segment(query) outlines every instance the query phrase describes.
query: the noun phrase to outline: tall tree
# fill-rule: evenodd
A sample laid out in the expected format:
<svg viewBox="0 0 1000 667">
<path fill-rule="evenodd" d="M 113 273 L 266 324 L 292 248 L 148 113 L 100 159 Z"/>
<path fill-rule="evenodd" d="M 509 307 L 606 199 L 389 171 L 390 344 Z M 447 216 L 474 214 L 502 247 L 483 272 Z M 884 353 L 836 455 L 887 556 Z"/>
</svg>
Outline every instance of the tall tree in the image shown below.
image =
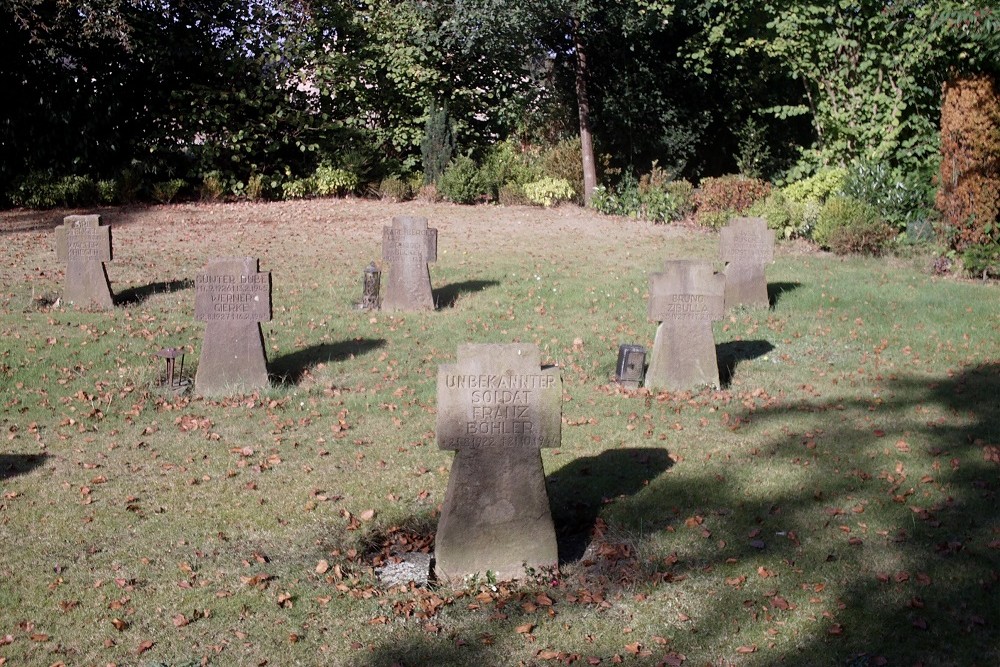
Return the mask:
<svg viewBox="0 0 1000 667">
<path fill-rule="evenodd" d="M 30 172 L 70 173 L 105 170 L 129 152 L 129 145 L 143 127 L 142 96 L 131 96 L 132 73 L 139 64 L 132 45 L 129 24 L 137 13 L 126 0 L 82 2 L 75 6 L 50 0 L 12 0 L 0 6 L 0 37 L 7 46 L 4 68 L 0 68 L 0 83 L 5 95 L 5 113 L 0 128 L 0 192 L 6 192 L 12 182 Z"/>
<path fill-rule="evenodd" d="M 542 0 L 532 3 L 519 3 L 508 0 L 455 0 L 450 7 L 450 16 L 444 38 L 448 47 L 466 51 L 475 49 L 503 54 L 508 63 L 519 59 L 521 71 L 527 73 L 529 63 L 548 58 L 553 54 L 568 56 L 572 63 L 584 182 L 584 201 L 588 203 L 597 181 L 592 135 L 589 92 L 589 69 L 586 46 L 588 17 L 597 12 L 597 0 Z"/>
<path fill-rule="evenodd" d="M 583 174 L 583 197 L 585 205 L 589 206 L 594 191 L 597 185 L 596 163 L 594 152 L 591 124 L 590 104 L 588 90 L 588 81 L 589 70 L 581 22 L 578 17 L 571 17 L 574 60 L 575 86 L 579 119 L 579 129 Z"/>
<path fill-rule="evenodd" d="M 691 4 L 701 19 L 701 29 L 687 49 L 689 61 L 701 72 L 724 58 L 741 57 L 752 50 L 760 53 L 801 84 L 802 102 L 772 106 L 768 111 L 783 119 L 804 115 L 811 120 L 816 138 L 815 145 L 804 153 L 804 165 L 842 164 L 859 159 L 872 159 L 912 167 L 926 163 L 935 154 L 939 86 L 956 64 L 983 60 L 997 49 L 996 11 L 980 0 L 904 0 L 889 3 L 879 0 L 812 2 L 797 0 L 697 0 Z"/>
</svg>

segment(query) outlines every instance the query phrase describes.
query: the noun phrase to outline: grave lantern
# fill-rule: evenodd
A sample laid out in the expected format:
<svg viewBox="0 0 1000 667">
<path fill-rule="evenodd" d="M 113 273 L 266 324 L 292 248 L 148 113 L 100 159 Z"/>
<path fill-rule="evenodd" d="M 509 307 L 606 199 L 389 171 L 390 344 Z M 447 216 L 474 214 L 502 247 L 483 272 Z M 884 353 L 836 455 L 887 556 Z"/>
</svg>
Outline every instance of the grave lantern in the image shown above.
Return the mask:
<svg viewBox="0 0 1000 667">
<path fill-rule="evenodd" d="M 632 344 L 621 344 L 619 350 L 616 371 L 615 381 L 622 386 L 629 389 L 637 389 L 641 386 L 644 375 L 646 351 L 643 346 Z"/>
<path fill-rule="evenodd" d="M 373 310 L 379 308 L 379 299 L 381 272 L 373 260 L 364 270 L 363 291 L 360 308 L 364 310 Z"/>
<path fill-rule="evenodd" d="M 155 355 L 164 359 L 166 363 L 166 368 L 165 375 L 160 378 L 160 387 L 168 391 L 177 392 L 185 391 L 189 383 L 183 379 L 183 365 L 184 353 L 181 348 L 164 348 L 155 353 Z M 181 360 L 177 368 L 177 359 Z"/>
</svg>

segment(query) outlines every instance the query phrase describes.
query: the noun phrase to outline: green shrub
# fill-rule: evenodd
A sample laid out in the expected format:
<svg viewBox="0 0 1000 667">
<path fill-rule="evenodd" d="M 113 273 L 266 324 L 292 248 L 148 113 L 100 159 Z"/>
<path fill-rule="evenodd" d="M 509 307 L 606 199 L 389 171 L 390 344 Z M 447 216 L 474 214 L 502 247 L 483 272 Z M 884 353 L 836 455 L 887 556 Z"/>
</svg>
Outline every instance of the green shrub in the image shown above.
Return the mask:
<svg viewBox="0 0 1000 667">
<path fill-rule="evenodd" d="M 498 203 L 504 206 L 508 206 L 527 205 L 531 204 L 524 191 L 523 187 L 514 183 L 509 183 L 500 187 L 497 198 Z"/>
<path fill-rule="evenodd" d="M 265 188 L 265 179 L 263 174 L 251 174 L 247 179 L 246 194 L 247 199 L 254 201 L 258 201 L 264 198 Z"/>
<path fill-rule="evenodd" d="M 822 205 L 813 199 L 804 203 L 790 203 L 790 209 L 795 219 L 800 225 L 802 230 L 802 236 L 806 238 L 812 238 L 813 232 L 818 222 L 820 213 L 822 209 Z"/>
<path fill-rule="evenodd" d="M 818 202 L 811 200 L 804 203 L 789 201 L 782 190 L 774 190 L 763 200 L 756 203 L 749 211 L 750 215 L 761 217 L 766 220 L 769 228 L 775 230 L 778 237 L 787 239 L 798 238 L 808 238 L 815 226 L 821 207 Z"/>
<path fill-rule="evenodd" d="M 424 178 L 424 184 L 437 184 L 450 165 L 455 151 L 455 140 L 453 126 L 448 114 L 447 105 L 440 107 L 433 103 L 428 110 L 428 116 L 425 126 L 424 137 L 420 144 Z"/>
<path fill-rule="evenodd" d="M 378 187 L 377 193 L 380 199 L 396 202 L 401 202 L 409 200 L 413 198 L 413 189 L 409 182 L 403 180 L 398 177 L 390 177 L 382 180 Z"/>
<path fill-rule="evenodd" d="M 539 161 L 541 171 L 543 176 L 567 181 L 577 194 L 576 202 L 582 204 L 583 182 L 582 151 L 579 137 L 562 140 L 543 151 Z"/>
<path fill-rule="evenodd" d="M 355 190 L 359 184 L 359 179 L 354 173 L 342 168 L 335 168 L 329 165 L 321 164 L 316 169 L 312 177 L 314 192 L 309 194 L 316 194 L 320 196 L 343 196 Z"/>
<path fill-rule="evenodd" d="M 879 217 L 877 212 L 871 205 L 848 196 L 838 195 L 828 199 L 820 211 L 812 239 L 822 247 L 829 249 L 837 254 L 859 253 L 878 256 L 883 253 L 896 235 L 896 231 Z"/>
<path fill-rule="evenodd" d="M 754 203 L 767 197 L 771 190 L 770 184 L 761 180 L 735 175 L 729 175 L 716 178 L 706 178 L 701 181 L 700 187 L 695 196 L 697 221 L 701 224 L 712 227 L 719 226 L 719 221 L 723 216 L 727 220 L 731 217 L 747 213 Z"/>
<path fill-rule="evenodd" d="M 534 164 L 530 156 L 525 153 L 513 140 L 509 139 L 491 147 L 483 161 L 480 170 L 484 185 L 492 197 L 499 201 L 501 190 L 509 185 L 519 189 L 529 182 L 539 180 L 542 176 L 541 170 Z"/>
<path fill-rule="evenodd" d="M 119 190 L 118 183 L 112 179 L 97 180 L 98 201 L 102 204 L 114 204 L 119 202 Z"/>
<path fill-rule="evenodd" d="M 565 179 L 546 177 L 523 185 L 524 193 L 528 200 L 534 204 L 549 207 L 561 202 L 571 200 L 577 195 L 571 184 Z"/>
<path fill-rule="evenodd" d="M 890 225 L 879 219 L 875 218 L 862 220 L 843 227 L 836 228 L 830 233 L 829 244 L 831 251 L 838 255 L 857 254 L 879 256 L 885 253 L 897 235 L 897 231 Z"/>
<path fill-rule="evenodd" d="M 60 180 L 57 186 L 62 202 L 68 206 L 78 206 L 93 205 L 99 201 L 99 190 L 96 182 L 88 176 L 67 176 Z"/>
<path fill-rule="evenodd" d="M 37 209 L 51 208 L 58 205 L 57 192 L 50 174 L 32 172 L 25 176 L 9 194 L 9 198 L 14 206 Z"/>
<path fill-rule="evenodd" d="M 727 225 L 730 220 L 738 215 L 736 212 L 729 210 L 713 211 L 705 213 L 701 213 L 697 216 L 697 220 L 700 225 L 712 229 L 718 229 Z"/>
<path fill-rule="evenodd" d="M 343 168 L 337 168 L 327 164 L 320 164 L 310 176 L 299 178 L 291 178 L 291 169 L 285 168 L 285 179 L 276 178 L 272 180 L 271 186 L 276 188 L 281 180 L 280 187 L 283 199 L 300 199 L 315 196 L 343 196 L 356 190 L 359 186 L 359 178 L 352 172 Z"/>
<path fill-rule="evenodd" d="M 603 186 L 597 186 L 592 195 L 590 204 L 593 209 L 608 215 L 616 215 L 639 218 L 642 211 L 642 204 L 638 182 L 632 174 L 626 173 L 616 187 L 610 188 Z"/>
<path fill-rule="evenodd" d="M 682 218 L 692 212 L 694 207 L 694 188 L 687 180 L 674 181 L 672 173 L 658 166 L 658 161 L 654 160 L 649 172 L 640 177 L 638 185 L 640 207 L 638 217 L 655 222 L 671 222 Z"/>
<path fill-rule="evenodd" d="M 177 195 L 186 184 L 184 180 L 179 178 L 155 183 L 152 186 L 152 196 L 158 203 L 165 204 L 170 203 Z"/>
<path fill-rule="evenodd" d="M 856 199 L 842 195 L 838 195 L 828 199 L 821 208 L 816 225 L 813 231 L 812 238 L 819 246 L 828 249 L 830 237 L 834 229 L 846 226 L 866 217 L 874 217 L 874 212 L 870 206 Z"/>
<path fill-rule="evenodd" d="M 476 163 L 469 157 L 464 155 L 454 159 L 438 180 L 437 189 L 446 200 L 460 204 L 471 204 L 487 200 L 489 196 L 484 180 Z"/>
<path fill-rule="evenodd" d="M 789 203 L 781 190 L 773 190 L 765 199 L 758 202 L 751 207 L 749 214 L 756 217 L 764 218 L 769 228 L 775 230 L 777 237 L 788 239 L 798 235 L 797 231 L 798 225 L 793 222 L 793 217 Z"/>
<path fill-rule="evenodd" d="M 418 193 L 421 188 L 424 184 L 424 174 L 419 171 L 412 173 L 404 180 L 414 194 Z"/>
<path fill-rule="evenodd" d="M 48 172 L 31 172 L 7 195 L 14 206 L 39 209 L 52 208 L 58 206 L 86 206 L 98 203 L 101 199 L 98 185 L 91 177 L 74 175 L 57 178 Z"/>
<path fill-rule="evenodd" d="M 435 184 L 425 184 L 420 186 L 416 193 L 416 198 L 422 201 L 433 203 L 441 202 L 442 196 Z"/>
<path fill-rule="evenodd" d="M 783 188 L 782 192 L 788 201 L 796 203 L 805 203 L 811 201 L 822 203 L 832 196 L 841 193 L 847 176 L 847 170 L 839 167 L 833 167 L 820 170 L 814 175 L 789 184 Z"/>
<path fill-rule="evenodd" d="M 314 181 L 310 176 L 305 178 L 291 179 L 281 183 L 282 194 L 284 199 L 300 199 L 315 195 L 316 187 Z"/>
<path fill-rule="evenodd" d="M 738 141 L 738 153 L 736 159 L 737 167 L 742 175 L 752 178 L 764 178 L 770 170 L 773 159 L 765 125 L 755 118 L 747 118 L 743 126 L 736 134 Z"/>
<path fill-rule="evenodd" d="M 605 185 L 597 185 L 592 193 L 591 202 L 591 207 L 596 211 L 606 215 L 620 215 L 615 208 L 613 197 L 613 190 L 609 190 Z"/>
<path fill-rule="evenodd" d="M 843 193 L 873 206 L 884 221 L 902 232 L 918 221 L 928 219 L 932 203 L 931 178 L 922 174 L 915 174 L 906 179 L 898 177 L 883 163 L 873 164 L 861 162 L 851 166 L 847 171 L 843 184 Z"/>
<path fill-rule="evenodd" d="M 1000 277 L 1000 244 L 995 243 L 987 245 L 970 245 L 961 255 L 963 270 L 971 276 L 980 277 L 985 280 L 989 277 Z"/>
<path fill-rule="evenodd" d="M 810 237 L 817 223 L 820 211 L 829 197 L 841 194 L 847 174 L 847 170 L 840 168 L 828 168 L 818 172 L 812 176 L 794 182 L 774 192 L 761 202 L 752 207 L 751 213 L 765 218 L 768 222 L 768 226 L 785 238 Z"/>
<path fill-rule="evenodd" d="M 117 189 L 118 199 L 123 203 L 129 204 L 137 201 L 141 198 L 144 184 L 144 178 L 142 169 L 138 166 L 133 166 L 123 170 L 117 182 Z"/>
<path fill-rule="evenodd" d="M 640 193 L 641 208 L 640 213 L 640 218 L 658 223 L 670 222 L 679 218 L 677 201 L 667 190 L 659 188 L 653 188 Z"/>
<path fill-rule="evenodd" d="M 694 186 L 688 181 L 684 179 L 670 181 L 665 186 L 665 191 L 674 199 L 675 213 L 675 220 L 679 220 L 684 218 L 693 213 L 695 207 Z"/>
<path fill-rule="evenodd" d="M 202 183 L 200 189 L 200 197 L 202 201 L 217 201 L 221 198 L 225 191 L 225 187 L 220 171 L 212 171 L 203 175 Z"/>
<path fill-rule="evenodd" d="M 661 223 L 678 220 L 689 214 L 693 208 L 693 186 L 688 182 L 683 180 L 675 181 L 667 180 L 671 177 L 654 162 L 652 170 L 637 181 L 631 174 L 624 175 L 617 187 L 609 189 L 603 186 L 596 188 L 591 200 L 591 207 L 600 212 L 611 215 L 619 215 Z"/>
</svg>

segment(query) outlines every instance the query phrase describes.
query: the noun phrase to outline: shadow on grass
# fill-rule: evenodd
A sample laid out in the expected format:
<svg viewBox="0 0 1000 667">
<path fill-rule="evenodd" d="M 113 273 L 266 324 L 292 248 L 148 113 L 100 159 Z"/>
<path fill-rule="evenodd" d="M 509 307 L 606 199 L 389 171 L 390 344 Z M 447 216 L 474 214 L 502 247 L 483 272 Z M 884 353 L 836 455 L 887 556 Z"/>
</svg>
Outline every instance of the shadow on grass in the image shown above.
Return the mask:
<svg viewBox="0 0 1000 667">
<path fill-rule="evenodd" d="M 635 528 L 630 522 L 670 517 L 666 510 L 674 508 L 677 536 L 691 530 L 690 517 L 705 517 L 693 529 L 710 531 L 713 538 L 697 542 L 670 571 L 672 575 L 718 582 L 742 573 L 774 571 L 773 591 L 753 598 L 754 585 L 734 594 L 770 609 L 772 620 L 744 614 L 724 595 L 700 611 L 705 625 L 719 618 L 718 628 L 734 622 L 759 631 L 777 620 L 779 626 L 803 613 L 773 596 L 795 594 L 802 581 L 833 582 L 834 591 L 815 596 L 809 603 L 824 604 L 831 594 L 836 602 L 807 637 L 785 655 L 772 655 L 770 663 L 821 665 L 934 664 L 1000 664 L 1000 520 L 996 512 L 1000 483 L 1000 364 L 990 362 L 943 380 L 914 376 L 885 381 L 886 401 L 871 398 L 794 401 L 746 412 L 746 424 L 773 434 L 762 448 L 734 449 L 730 465 L 759 468 L 764 492 L 728 484 L 725 475 L 706 475 L 680 488 L 667 477 L 658 479 L 611 518 Z M 947 420 L 928 420 L 921 415 L 932 406 L 951 415 Z M 786 466 L 793 472 L 771 473 L 774 465 Z M 712 642 L 711 631 L 702 631 L 702 641 Z M 742 426 L 734 430 L 734 441 L 741 439 Z M 910 445 L 920 437 L 929 444 Z"/>
<path fill-rule="evenodd" d="M 475 292 L 499 285 L 499 281 L 493 280 L 470 280 L 457 283 L 453 283 L 432 289 L 433 299 L 436 310 L 442 310 L 448 308 L 453 308 L 458 299 L 462 294 Z"/>
<path fill-rule="evenodd" d="M 735 484 L 718 465 L 684 479 L 662 474 L 673 462 L 664 449 L 652 448 L 611 450 L 569 462 L 547 478 L 564 562 L 580 552 L 577 538 L 599 519 L 611 529 L 602 540 L 623 536 L 634 545 L 606 545 L 593 556 L 594 566 L 579 562 L 586 579 L 564 579 L 560 586 L 544 588 L 564 618 L 573 620 L 569 595 L 584 587 L 615 605 L 639 592 L 654 599 L 687 600 L 690 615 L 678 621 L 675 607 L 646 606 L 639 621 L 675 641 L 640 664 L 653 664 L 694 631 L 714 664 L 874 665 L 883 664 L 1000 665 L 1000 520 L 996 512 L 1000 481 L 997 474 L 1000 452 L 1000 362 L 968 368 L 952 377 L 901 376 L 885 382 L 881 399 L 868 397 L 795 400 L 749 409 L 726 441 L 704 453 L 705 459 L 756 470 L 761 483 Z M 360 650 L 351 664 L 388 667 L 395 664 L 512 664 L 507 651 L 519 649 L 517 626 L 538 618 L 520 609 L 515 596 L 511 604 L 481 604 L 476 611 L 452 610 L 429 632 L 418 623 Z M 776 648 L 761 648 L 759 662 L 743 662 L 729 633 L 738 625 L 746 638 L 775 637 Z M 543 647 L 586 655 L 596 648 L 566 640 Z M 738 446 L 745 428 L 765 433 L 760 446 Z M 671 550 L 671 557 L 651 560 L 633 555 Z M 946 420 L 929 420 L 923 414 L 930 409 L 952 415 Z M 702 453 L 676 464 L 698 470 Z M 611 655 L 603 653 L 600 664 L 611 664 Z M 601 613 L 594 602 L 586 613 Z"/>
<path fill-rule="evenodd" d="M 387 342 L 383 339 L 352 339 L 346 341 L 313 345 L 278 357 L 269 363 L 269 374 L 277 385 L 290 386 L 299 384 L 307 372 L 319 364 L 342 361 L 366 353 L 383 346 Z"/>
<path fill-rule="evenodd" d="M 673 465 L 665 448 L 625 448 L 608 450 L 594 456 L 582 457 L 572 461 L 547 477 L 547 483 L 557 536 L 560 564 L 575 562 L 581 558 L 590 540 L 591 534 L 603 506 L 616 500 L 631 496 Z"/>
<path fill-rule="evenodd" d="M 767 285 L 768 298 L 770 307 L 774 308 L 782 296 L 786 293 L 791 292 L 800 287 L 802 283 L 794 282 L 774 282 Z"/>
<path fill-rule="evenodd" d="M 45 461 L 48 455 L 42 454 L 30 455 L 8 454 L 0 454 L 0 481 L 15 477 L 26 473 L 42 465 Z"/>
<path fill-rule="evenodd" d="M 718 367 L 721 387 L 725 388 L 729 386 L 738 364 L 743 361 L 749 361 L 764 356 L 775 348 L 770 342 L 762 340 L 742 340 L 720 343 L 716 347 Z"/>
<path fill-rule="evenodd" d="M 140 304 L 155 294 L 173 292 L 191 288 L 195 285 L 191 279 L 183 279 L 152 283 L 147 285 L 126 289 L 114 296 L 114 301 L 116 306 L 130 306 Z"/>
<path fill-rule="evenodd" d="M 7 234 L 35 231 L 52 230 L 63 224 L 65 216 L 99 214 L 104 224 L 110 224 L 116 227 L 141 221 L 143 213 L 147 210 L 155 208 L 151 205 L 134 203 L 125 205 L 113 206 L 100 205 L 68 208 L 62 207 L 51 209 L 28 209 L 4 211 L 0 221 L 0 236 Z"/>
</svg>

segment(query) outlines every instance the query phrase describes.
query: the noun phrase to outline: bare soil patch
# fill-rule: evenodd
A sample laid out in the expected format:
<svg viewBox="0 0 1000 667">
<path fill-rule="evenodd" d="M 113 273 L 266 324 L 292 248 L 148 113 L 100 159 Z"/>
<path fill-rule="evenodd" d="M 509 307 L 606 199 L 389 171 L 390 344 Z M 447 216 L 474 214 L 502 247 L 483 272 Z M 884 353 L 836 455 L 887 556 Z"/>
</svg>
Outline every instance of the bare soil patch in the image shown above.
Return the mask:
<svg viewBox="0 0 1000 667">
<path fill-rule="evenodd" d="M 428 217 L 435 225 L 444 225 L 456 233 L 474 235 L 491 228 L 499 224 L 506 225 L 508 231 L 529 229 L 545 237 L 558 236 L 571 232 L 606 241 L 614 240 L 608 237 L 629 236 L 644 228 L 651 227 L 659 234 L 679 234 L 686 230 L 702 231 L 691 225 L 653 225 L 624 218 L 603 215 L 577 206 L 568 205 L 547 209 L 536 207 L 463 206 L 445 203 L 412 202 L 398 203 L 349 198 L 275 202 L 192 203 L 148 206 L 101 207 L 89 209 L 10 210 L 0 211 L 0 233 L 53 229 L 61 223 L 64 216 L 73 214 L 100 213 L 106 223 L 114 225 L 134 225 L 167 226 L 179 224 L 228 226 L 249 224 L 272 225 L 291 223 L 305 227 L 317 225 L 327 228 L 332 225 L 346 231 L 370 230 L 397 215 L 415 215 Z"/>
</svg>

